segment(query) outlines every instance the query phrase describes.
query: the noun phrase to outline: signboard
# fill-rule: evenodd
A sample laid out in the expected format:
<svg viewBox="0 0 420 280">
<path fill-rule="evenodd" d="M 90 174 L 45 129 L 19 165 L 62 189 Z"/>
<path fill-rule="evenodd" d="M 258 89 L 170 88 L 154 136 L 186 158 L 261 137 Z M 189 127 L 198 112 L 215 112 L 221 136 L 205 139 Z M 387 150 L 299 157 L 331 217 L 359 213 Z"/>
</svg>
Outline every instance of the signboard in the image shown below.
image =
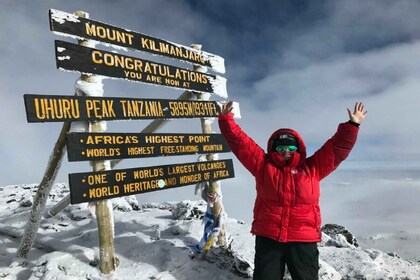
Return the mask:
<svg viewBox="0 0 420 280">
<path fill-rule="evenodd" d="M 41 95 L 24 94 L 24 99 L 28 123 L 39 122 L 60 122 L 77 121 L 110 120 L 160 119 L 198 118 L 209 117 L 217 117 L 220 112 L 221 105 L 227 101 L 186 101 L 166 99 L 149 99 L 127 98 L 101 97 L 73 96 Z"/>
<path fill-rule="evenodd" d="M 56 52 L 56 60 L 57 68 L 65 70 L 78 71 L 87 74 L 95 74 L 114 78 L 146 83 L 195 91 L 214 94 L 227 98 L 226 79 L 222 77 L 189 70 L 168 65 L 119 54 L 91 48 L 56 40 L 55 42 Z"/>
<path fill-rule="evenodd" d="M 149 192 L 169 189 L 198 183 L 208 181 L 225 179 L 234 177 L 234 173 L 232 160 L 220 160 L 218 161 L 195 162 L 180 164 L 118 170 L 69 174 L 70 193 L 71 203 L 74 204 L 105 199 Z"/>
<path fill-rule="evenodd" d="M 128 158 L 138 158 L 164 156 L 170 156 L 194 154 L 218 153 L 223 152 L 230 152 L 229 146 L 221 134 L 198 134 L 150 133 L 70 133 L 67 137 L 68 161 L 85 161 Z"/>
<path fill-rule="evenodd" d="M 75 38 L 80 39 L 85 39 L 94 40 L 103 43 L 129 48 L 133 50 L 138 50 L 185 61 L 191 63 L 208 67 L 219 73 L 225 73 L 224 59 L 219 56 L 167 41 L 107 24 L 76 16 L 76 15 L 57 10 L 50 9 L 49 13 L 50 23 L 50 29 L 60 35 L 70 35 Z"/>
</svg>

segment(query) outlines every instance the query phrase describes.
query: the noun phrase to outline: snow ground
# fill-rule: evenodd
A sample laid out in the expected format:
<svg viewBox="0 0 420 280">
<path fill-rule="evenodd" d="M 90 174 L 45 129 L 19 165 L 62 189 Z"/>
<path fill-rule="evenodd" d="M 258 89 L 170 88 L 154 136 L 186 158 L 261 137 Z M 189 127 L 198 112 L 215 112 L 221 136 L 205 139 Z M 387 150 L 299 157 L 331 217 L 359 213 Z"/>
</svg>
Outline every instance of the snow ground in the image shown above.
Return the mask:
<svg viewBox="0 0 420 280">
<path fill-rule="evenodd" d="M 197 215 L 193 218 L 190 211 L 185 213 L 185 219 L 174 219 L 172 208 L 205 211 L 205 204 L 201 201 L 190 201 L 147 204 L 136 210 L 123 198 L 113 199 L 115 228 L 115 252 L 120 261 L 120 265 L 112 275 L 102 275 L 98 268 L 98 237 L 96 221 L 90 213 L 86 204 L 70 205 L 56 216 L 42 221 L 35 248 L 31 250 L 27 260 L 14 259 L 20 239 L 0 233 L 0 279 L 28 279 L 32 280 L 41 279 L 89 279 L 93 280 L 106 279 L 144 279 L 148 280 L 213 279 L 228 280 L 249 279 L 253 269 L 254 237 L 249 233 L 250 225 L 231 218 L 226 218 L 226 227 L 231 241 L 231 249 L 229 253 L 219 248 L 212 249 L 207 261 L 198 259 L 191 259 L 191 246 L 197 243 L 201 237 L 203 225 Z M 409 262 L 394 254 L 388 254 L 376 249 L 357 248 L 341 240 L 338 246 L 319 246 L 321 262 L 320 279 L 420 279 L 420 264 L 416 262 Z M 36 185 L 17 185 L 0 188 L 0 231 L 7 227 L 21 229 L 25 226 L 30 203 L 36 190 Z M 52 205 L 68 194 L 68 187 L 64 184 L 55 184 L 48 205 Z M 379 236 L 369 241 L 376 242 L 386 236 Z M 386 235 L 387 239 L 395 237 Z"/>
</svg>

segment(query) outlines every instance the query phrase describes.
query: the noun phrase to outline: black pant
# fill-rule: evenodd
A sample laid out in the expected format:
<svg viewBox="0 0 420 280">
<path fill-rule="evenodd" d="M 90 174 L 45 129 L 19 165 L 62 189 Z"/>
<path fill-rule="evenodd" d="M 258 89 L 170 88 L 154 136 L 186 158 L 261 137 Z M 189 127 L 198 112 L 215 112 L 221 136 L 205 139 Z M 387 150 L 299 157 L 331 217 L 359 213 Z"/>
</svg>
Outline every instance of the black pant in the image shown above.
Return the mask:
<svg viewBox="0 0 420 280">
<path fill-rule="evenodd" d="M 317 243 L 307 243 L 299 242 L 281 243 L 266 237 L 256 236 L 255 253 L 254 265 L 255 265 L 253 280 L 282 280 L 284 275 L 286 264 L 293 280 L 318 280 L 319 258 L 319 252 L 317 248 Z"/>
</svg>

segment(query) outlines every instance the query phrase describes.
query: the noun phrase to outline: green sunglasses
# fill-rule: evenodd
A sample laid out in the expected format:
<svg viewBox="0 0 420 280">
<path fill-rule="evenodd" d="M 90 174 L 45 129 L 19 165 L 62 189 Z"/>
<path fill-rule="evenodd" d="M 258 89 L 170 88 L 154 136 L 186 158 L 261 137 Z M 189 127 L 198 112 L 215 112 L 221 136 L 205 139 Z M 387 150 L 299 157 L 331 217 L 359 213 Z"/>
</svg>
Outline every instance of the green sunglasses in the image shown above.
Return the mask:
<svg viewBox="0 0 420 280">
<path fill-rule="evenodd" d="M 293 152 L 297 150 L 297 147 L 293 145 L 290 145 L 286 146 L 277 146 L 275 149 L 276 151 L 281 152 L 285 151 L 286 149 L 291 152 Z"/>
</svg>

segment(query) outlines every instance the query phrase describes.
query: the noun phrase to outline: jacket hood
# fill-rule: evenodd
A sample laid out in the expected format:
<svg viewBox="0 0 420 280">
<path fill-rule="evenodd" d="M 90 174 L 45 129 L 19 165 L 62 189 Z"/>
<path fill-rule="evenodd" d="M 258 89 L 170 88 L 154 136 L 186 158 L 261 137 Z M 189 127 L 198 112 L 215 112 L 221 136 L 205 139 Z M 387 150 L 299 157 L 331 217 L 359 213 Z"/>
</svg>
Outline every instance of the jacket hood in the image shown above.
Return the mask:
<svg viewBox="0 0 420 280">
<path fill-rule="evenodd" d="M 270 154 L 273 152 L 272 149 L 272 145 L 273 141 L 278 135 L 283 134 L 290 134 L 294 136 L 298 142 L 299 146 L 297 151 L 300 155 L 301 160 L 306 158 L 306 147 L 300 134 L 296 131 L 292 129 L 288 128 L 282 128 L 277 130 L 270 136 L 270 137 L 268 141 L 267 148 L 267 153 Z"/>
</svg>

